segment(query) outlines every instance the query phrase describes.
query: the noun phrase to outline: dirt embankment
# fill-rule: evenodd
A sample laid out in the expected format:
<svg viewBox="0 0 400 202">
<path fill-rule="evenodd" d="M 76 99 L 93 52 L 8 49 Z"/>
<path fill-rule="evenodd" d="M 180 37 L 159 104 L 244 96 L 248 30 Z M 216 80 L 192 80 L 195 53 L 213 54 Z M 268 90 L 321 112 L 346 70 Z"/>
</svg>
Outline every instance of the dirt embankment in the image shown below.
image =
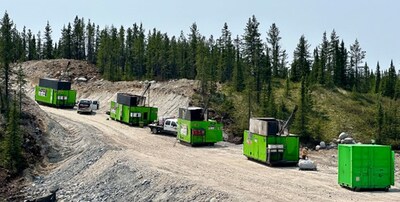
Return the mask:
<svg viewBox="0 0 400 202">
<path fill-rule="evenodd" d="M 119 91 L 134 92 L 141 89 L 134 86 L 134 82 L 118 82 L 114 83 L 98 80 L 89 81 L 85 84 L 73 84 L 79 91 L 81 97 L 99 98 L 106 108 L 99 111 L 94 115 L 79 115 L 73 110 L 65 110 L 40 106 L 50 117 L 47 127 L 49 131 L 49 142 L 55 146 L 49 156 L 49 160 L 40 167 L 22 192 L 28 199 L 46 194 L 51 189 L 56 187 L 60 188 L 57 196 L 62 200 L 69 201 L 230 201 L 375 201 L 397 201 L 400 190 L 399 164 L 396 168 L 396 185 L 388 192 L 354 192 L 341 188 L 337 183 L 337 158 L 335 150 L 311 152 L 310 156 L 318 165 L 318 172 L 303 172 L 294 167 L 270 167 L 247 160 L 242 154 L 242 146 L 222 142 L 213 147 L 194 148 L 175 143 L 175 137 L 150 134 L 148 128 L 137 128 L 106 119 L 107 102 Z M 185 106 L 185 101 L 193 90 L 191 81 L 180 80 L 154 86 L 150 96 L 154 95 L 152 100 L 162 106 L 170 99 L 176 99 L 176 103 L 168 108 L 160 108 L 161 112 L 167 114 L 179 105 Z"/>
<path fill-rule="evenodd" d="M 120 82 L 112 82 L 101 79 L 101 75 L 97 71 L 96 67 L 84 61 L 69 60 L 64 59 L 60 60 L 51 60 L 31 61 L 21 64 L 28 77 L 29 84 L 27 90 L 29 95 L 33 98 L 34 94 L 34 86 L 38 84 L 39 78 L 49 77 L 50 78 L 69 78 L 72 82 L 72 89 L 76 89 L 78 98 L 89 98 L 99 100 L 101 104 L 100 112 L 104 112 L 109 109 L 109 102 L 116 99 L 116 94 L 120 92 L 141 95 L 145 87 L 145 82 L 138 81 Z M 157 82 L 152 84 L 149 90 L 145 95 L 149 106 L 156 106 L 159 110 L 159 117 L 177 116 L 178 108 L 188 106 L 190 99 L 198 85 L 196 81 L 190 80 L 183 79 L 164 82 Z M 78 78 L 87 78 L 86 82 L 79 81 Z M 70 61 L 70 65 L 67 72 L 66 67 Z"/>
</svg>

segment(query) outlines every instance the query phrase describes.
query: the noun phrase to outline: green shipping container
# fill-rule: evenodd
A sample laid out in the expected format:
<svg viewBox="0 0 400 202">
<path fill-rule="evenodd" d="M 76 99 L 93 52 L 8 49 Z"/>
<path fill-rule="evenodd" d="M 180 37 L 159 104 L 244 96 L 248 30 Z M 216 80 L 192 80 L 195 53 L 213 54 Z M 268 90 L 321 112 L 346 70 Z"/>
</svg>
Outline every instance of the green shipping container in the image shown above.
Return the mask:
<svg viewBox="0 0 400 202">
<path fill-rule="evenodd" d="M 269 165 L 280 164 L 297 164 L 299 159 L 299 136 L 291 135 L 286 136 L 270 135 L 263 135 L 252 133 L 247 130 L 244 131 L 243 148 L 243 154 L 250 159 L 251 159 L 265 163 Z"/>
<path fill-rule="evenodd" d="M 110 118 L 114 120 L 118 121 L 132 125 L 144 127 L 142 126 L 146 126 L 150 123 L 152 123 L 157 120 L 157 118 L 158 108 L 153 107 L 139 106 L 129 106 L 117 103 L 118 102 L 111 101 Z"/>
<path fill-rule="evenodd" d="M 338 148 L 338 182 L 341 186 L 350 188 L 354 190 L 367 189 L 389 189 L 391 185 L 394 185 L 394 179 L 395 155 L 390 146 L 380 145 L 361 144 L 347 145 L 340 144 Z"/>
<path fill-rule="evenodd" d="M 76 102 L 76 90 L 58 90 L 46 87 L 36 86 L 35 89 L 35 101 L 36 101 L 40 104 L 41 104 L 58 107 L 62 108 L 66 107 L 68 108 L 72 108 L 75 106 Z"/>
<path fill-rule="evenodd" d="M 223 136 L 222 131 L 223 125 L 213 120 L 203 121 L 193 121 L 187 120 L 180 118 L 178 118 L 177 136 L 179 140 L 183 142 L 183 143 L 187 143 L 191 145 L 212 145 L 215 143 L 223 140 Z"/>
</svg>

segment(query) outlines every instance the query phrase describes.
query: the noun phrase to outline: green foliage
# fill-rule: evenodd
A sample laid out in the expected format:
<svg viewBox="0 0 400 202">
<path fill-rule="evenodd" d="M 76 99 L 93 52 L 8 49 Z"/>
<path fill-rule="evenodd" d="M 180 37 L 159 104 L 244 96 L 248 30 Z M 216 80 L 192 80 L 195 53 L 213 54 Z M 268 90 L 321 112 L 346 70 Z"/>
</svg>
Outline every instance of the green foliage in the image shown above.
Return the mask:
<svg viewBox="0 0 400 202">
<path fill-rule="evenodd" d="M 6 130 L 5 136 L 3 144 L 3 153 L 2 157 L 3 161 L 2 163 L 4 167 L 11 171 L 12 173 L 16 173 L 21 171 L 24 165 L 22 154 L 22 139 L 21 132 L 19 124 L 19 114 L 17 108 L 16 100 L 14 100 L 10 109 Z"/>
</svg>

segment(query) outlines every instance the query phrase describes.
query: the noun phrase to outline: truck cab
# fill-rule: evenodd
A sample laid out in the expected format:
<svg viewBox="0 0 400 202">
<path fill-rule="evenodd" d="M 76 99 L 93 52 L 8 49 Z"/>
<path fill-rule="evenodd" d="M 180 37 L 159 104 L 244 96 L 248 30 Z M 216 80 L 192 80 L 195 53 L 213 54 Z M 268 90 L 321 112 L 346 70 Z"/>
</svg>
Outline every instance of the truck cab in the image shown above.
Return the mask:
<svg viewBox="0 0 400 202">
<path fill-rule="evenodd" d="M 159 133 L 170 134 L 175 135 L 177 132 L 177 119 L 175 118 L 168 118 L 164 119 L 160 119 L 157 123 L 149 124 L 149 127 L 151 131 L 151 133 L 155 134 Z"/>
</svg>

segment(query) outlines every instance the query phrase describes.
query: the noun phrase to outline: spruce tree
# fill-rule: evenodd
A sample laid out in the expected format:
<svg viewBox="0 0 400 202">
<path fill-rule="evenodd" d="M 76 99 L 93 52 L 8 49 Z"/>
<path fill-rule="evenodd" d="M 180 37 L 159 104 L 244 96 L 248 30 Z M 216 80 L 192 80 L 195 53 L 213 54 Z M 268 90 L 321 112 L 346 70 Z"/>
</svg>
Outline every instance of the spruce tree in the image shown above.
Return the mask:
<svg viewBox="0 0 400 202">
<path fill-rule="evenodd" d="M 12 40 L 12 35 L 11 31 L 13 26 L 13 23 L 9 17 L 7 12 L 6 11 L 0 23 L 0 60 L 1 70 L 2 68 L 1 76 L 4 80 L 4 90 L 5 88 L 4 96 L 3 100 L 5 105 L 4 104 L 5 109 L 1 109 L 6 111 L 7 112 L 9 108 L 10 92 L 11 85 L 12 71 L 11 64 L 13 55 L 12 54 L 13 45 Z"/>
<path fill-rule="evenodd" d="M 11 103 L 10 111 L 8 115 L 8 119 L 6 127 L 6 131 L 4 143 L 5 144 L 4 148 L 4 155 L 5 167 L 11 171 L 12 173 L 16 173 L 22 170 L 23 165 L 22 150 L 21 151 L 22 143 L 22 139 L 21 132 L 19 124 L 19 114 L 17 108 L 17 102 L 15 99 Z"/>
<path fill-rule="evenodd" d="M 236 91 L 241 92 L 244 90 L 244 79 L 241 54 L 240 51 L 240 41 L 239 36 L 237 36 L 234 43 L 235 43 L 235 62 L 233 75 L 233 81 L 234 87 Z"/>
<path fill-rule="evenodd" d="M 376 71 L 375 75 L 376 73 L 375 88 L 374 93 L 378 93 L 380 92 L 381 80 L 381 74 L 379 62 L 377 62 Z"/>
<path fill-rule="evenodd" d="M 246 65 L 246 69 L 247 87 L 250 88 L 248 92 L 256 92 L 256 102 L 259 103 L 260 101 L 260 93 L 262 85 L 261 80 L 261 75 L 260 75 L 262 67 L 261 62 L 262 57 L 263 45 L 260 37 L 261 35 L 258 29 L 259 23 L 254 15 L 248 21 L 246 25 L 245 32 L 243 36 L 243 48 L 242 46 L 243 54 L 243 58 Z M 247 95 L 252 97 L 251 93 Z"/>
<path fill-rule="evenodd" d="M 43 49 L 43 58 L 46 59 L 53 59 L 53 41 L 51 35 L 52 31 L 50 25 L 48 20 L 46 25 L 44 34 Z"/>
<path fill-rule="evenodd" d="M 310 58 L 309 48 L 310 46 L 304 36 L 305 35 L 302 35 L 299 40 L 299 42 L 294 52 L 294 57 L 292 65 L 291 80 L 294 81 L 299 81 L 303 77 L 307 77 L 310 72 L 310 63 L 309 56 Z"/>
<path fill-rule="evenodd" d="M 393 60 L 391 60 L 391 63 L 389 68 L 388 71 L 387 77 L 385 81 L 384 86 L 382 90 L 383 91 L 383 95 L 392 98 L 394 98 L 396 82 L 397 79 L 396 72 L 395 68 L 393 64 Z"/>
<path fill-rule="evenodd" d="M 267 41 L 269 44 L 271 49 L 272 69 L 273 77 L 283 77 L 283 70 L 280 64 L 281 60 L 281 54 L 282 52 L 280 43 L 281 37 L 279 36 L 280 32 L 278 27 L 277 27 L 275 23 L 273 23 L 270 27 L 269 31 L 267 33 Z"/>
<path fill-rule="evenodd" d="M 358 64 L 360 64 L 362 63 L 364 58 L 365 58 L 365 51 L 362 50 L 359 43 L 357 39 L 356 39 L 353 45 L 350 46 L 350 56 L 353 62 L 353 64 L 355 72 L 355 84 L 357 92 L 359 89 L 360 73 L 360 69 L 364 68 Z"/>
</svg>

